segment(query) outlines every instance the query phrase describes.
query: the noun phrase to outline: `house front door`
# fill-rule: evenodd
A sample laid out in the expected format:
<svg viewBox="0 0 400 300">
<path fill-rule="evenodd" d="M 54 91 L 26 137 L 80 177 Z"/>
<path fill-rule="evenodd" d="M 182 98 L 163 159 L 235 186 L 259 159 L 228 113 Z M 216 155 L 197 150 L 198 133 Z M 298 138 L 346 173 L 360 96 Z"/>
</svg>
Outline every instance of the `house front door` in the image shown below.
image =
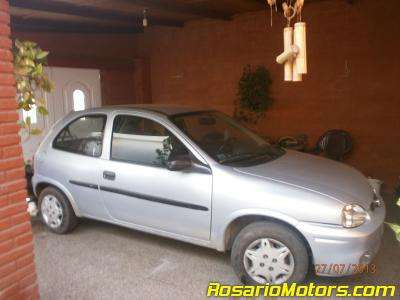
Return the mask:
<svg viewBox="0 0 400 300">
<path fill-rule="evenodd" d="M 21 118 L 29 116 L 33 125 L 41 130 L 41 135 L 29 136 L 26 132 L 22 131 L 22 143 L 25 162 L 31 160 L 37 148 L 42 140 L 53 124 L 72 111 L 82 110 L 101 106 L 101 94 L 100 71 L 96 69 L 68 68 L 60 67 L 46 67 L 45 70 L 49 78 L 54 84 L 55 88 L 52 92 L 37 96 L 45 99 L 48 112 L 48 116 L 38 115 L 35 108 L 28 112 L 21 112 Z"/>
</svg>

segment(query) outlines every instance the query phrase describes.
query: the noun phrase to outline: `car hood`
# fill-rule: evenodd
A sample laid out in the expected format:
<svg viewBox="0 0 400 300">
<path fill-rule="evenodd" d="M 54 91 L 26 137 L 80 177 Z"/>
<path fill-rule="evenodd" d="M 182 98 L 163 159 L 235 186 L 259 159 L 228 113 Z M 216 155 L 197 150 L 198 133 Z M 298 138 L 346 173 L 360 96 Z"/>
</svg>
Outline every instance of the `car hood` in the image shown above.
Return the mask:
<svg viewBox="0 0 400 300">
<path fill-rule="evenodd" d="M 362 206 L 367 210 L 373 198 L 373 191 L 365 176 L 355 169 L 345 164 L 317 156 L 289 150 L 285 155 L 275 160 L 266 163 L 248 167 L 235 167 L 235 170 L 242 173 L 280 182 L 312 191 L 329 197 L 346 204 L 357 204 Z"/>
</svg>

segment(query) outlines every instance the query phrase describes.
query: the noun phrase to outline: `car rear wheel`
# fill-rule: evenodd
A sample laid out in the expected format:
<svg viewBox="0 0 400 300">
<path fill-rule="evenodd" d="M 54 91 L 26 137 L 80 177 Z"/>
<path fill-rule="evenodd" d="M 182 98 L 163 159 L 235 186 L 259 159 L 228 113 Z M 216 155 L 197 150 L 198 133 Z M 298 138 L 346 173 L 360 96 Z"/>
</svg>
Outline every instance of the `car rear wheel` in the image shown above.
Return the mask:
<svg viewBox="0 0 400 300">
<path fill-rule="evenodd" d="M 39 205 L 41 216 L 42 221 L 48 229 L 49 229 L 53 232 L 60 234 L 64 234 L 69 232 L 75 228 L 78 223 L 78 218 L 77 218 L 69 201 L 63 193 L 57 189 L 53 187 L 47 187 L 40 193 L 39 198 Z"/>
<path fill-rule="evenodd" d="M 233 244 L 231 254 L 231 261 L 234 269 L 241 281 L 245 284 L 274 284 L 291 283 L 295 282 L 300 283 L 305 279 L 309 266 L 309 258 L 306 246 L 301 238 L 297 233 L 285 225 L 273 222 L 264 221 L 266 222 L 255 222 L 243 228 L 236 237 Z"/>
</svg>

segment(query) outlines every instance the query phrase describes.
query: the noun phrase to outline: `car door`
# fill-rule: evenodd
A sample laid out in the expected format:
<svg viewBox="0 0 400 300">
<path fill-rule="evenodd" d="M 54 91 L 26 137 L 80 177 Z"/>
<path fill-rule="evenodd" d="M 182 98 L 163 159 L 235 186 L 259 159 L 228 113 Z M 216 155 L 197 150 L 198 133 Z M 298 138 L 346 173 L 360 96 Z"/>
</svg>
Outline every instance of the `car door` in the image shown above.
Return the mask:
<svg viewBox="0 0 400 300">
<path fill-rule="evenodd" d="M 101 168 L 103 176 L 100 180 L 100 191 L 106 208 L 111 217 L 117 221 L 141 226 L 183 236 L 205 240 L 209 240 L 210 236 L 212 179 L 211 171 L 205 166 L 196 167 L 196 159 L 193 154 L 183 142 L 164 125 L 148 114 L 135 113 L 137 114 L 114 114 L 111 137 L 109 160 L 101 160 Z M 195 164 L 188 169 L 177 171 L 170 171 L 165 164 L 172 155 L 187 155 Z"/>
</svg>

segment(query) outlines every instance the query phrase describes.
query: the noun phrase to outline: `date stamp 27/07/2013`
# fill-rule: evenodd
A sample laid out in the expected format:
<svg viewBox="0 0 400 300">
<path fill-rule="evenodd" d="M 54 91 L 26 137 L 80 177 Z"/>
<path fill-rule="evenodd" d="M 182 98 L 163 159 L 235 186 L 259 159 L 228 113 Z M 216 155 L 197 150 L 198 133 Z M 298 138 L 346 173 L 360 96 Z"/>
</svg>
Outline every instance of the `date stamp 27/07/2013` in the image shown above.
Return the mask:
<svg viewBox="0 0 400 300">
<path fill-rule="evenodd" d="M 372 264 L 315 264 L 314 266 L 316 274 L 335 274 L 339 275 L 354 274 L 358 274 L 367 273 L 372 274 L 376 273 L 377 269 L 376 265 Z"/>
</svg>

